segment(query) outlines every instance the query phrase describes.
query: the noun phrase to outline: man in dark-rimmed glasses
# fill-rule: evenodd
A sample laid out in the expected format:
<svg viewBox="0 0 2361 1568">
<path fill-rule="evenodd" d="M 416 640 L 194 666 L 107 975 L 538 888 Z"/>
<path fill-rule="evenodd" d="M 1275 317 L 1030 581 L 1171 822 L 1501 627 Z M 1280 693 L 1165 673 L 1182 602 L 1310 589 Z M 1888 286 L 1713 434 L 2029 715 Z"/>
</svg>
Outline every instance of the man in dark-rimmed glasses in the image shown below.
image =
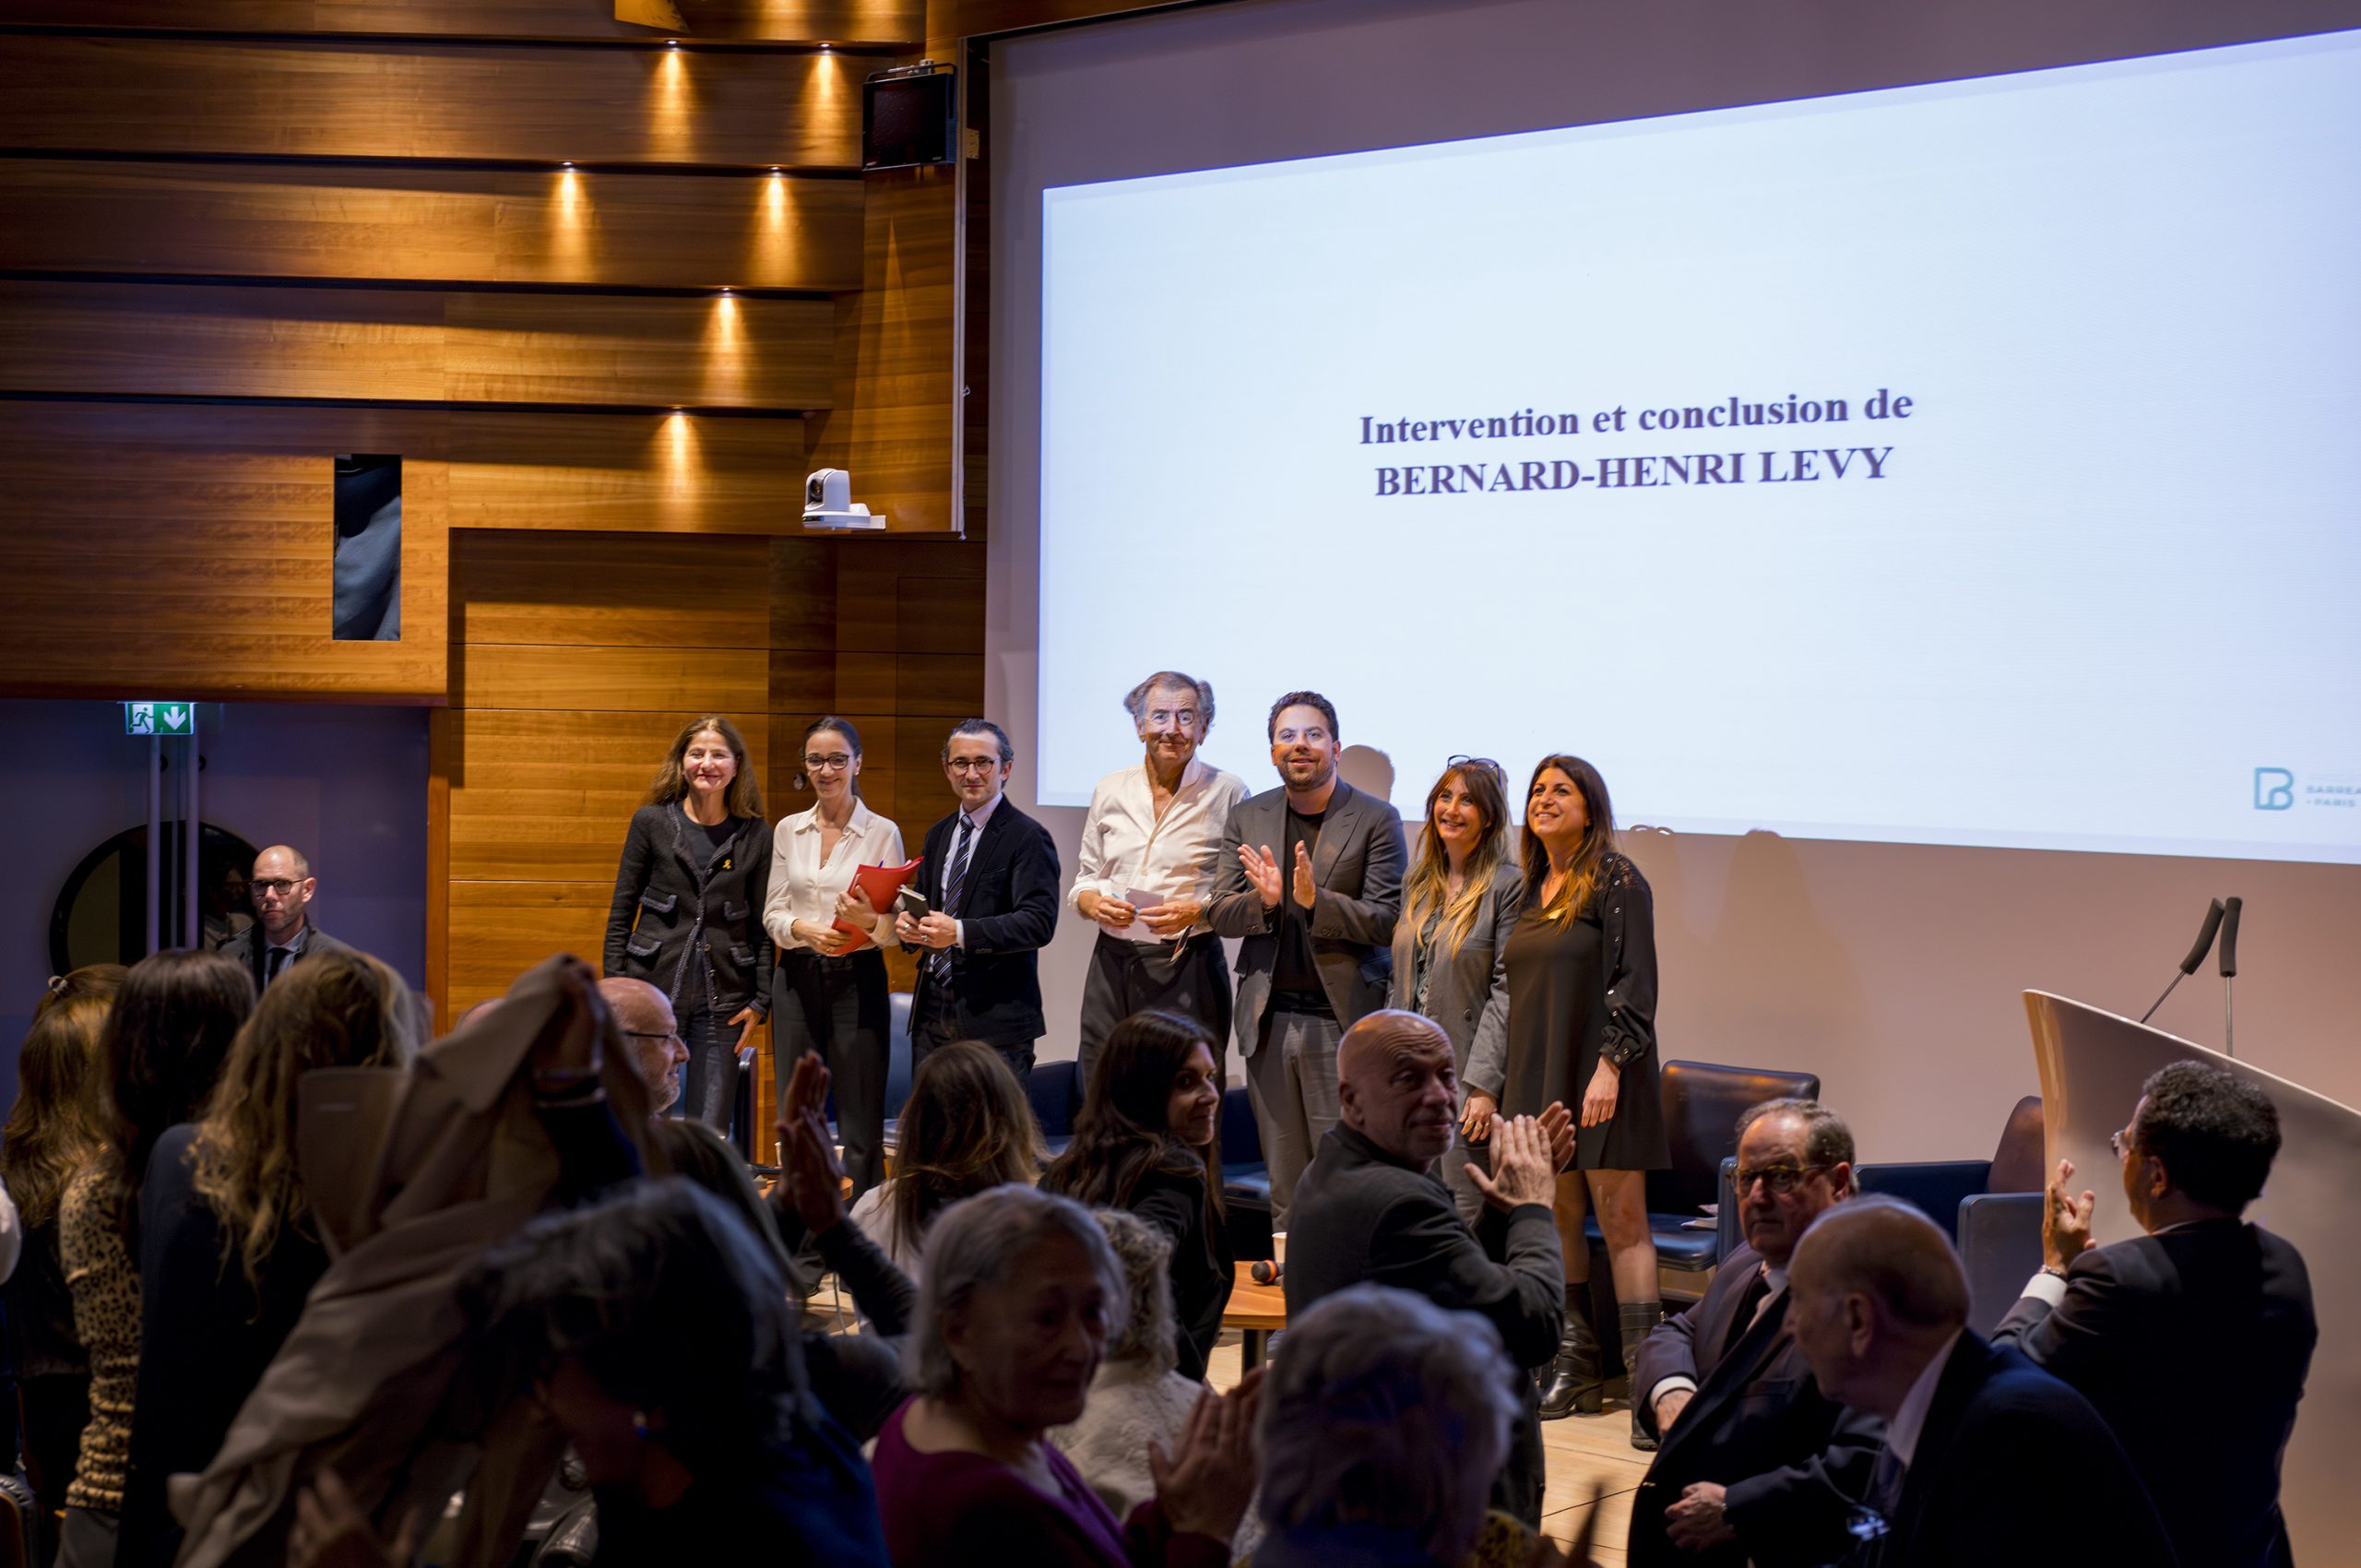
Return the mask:
<svg viewBox="0 0 2361 1568">
<path fill-rule="evenodd" d="M 289 845 L 273 845 L 258 853 L 248 885 L 256 916 L 255 922 L 224 941 L 219 948 L 249 969 L 258 992 L 277 979 L 289 965 L 308 955 L 350 950 L 348 945 L 317 928 L 309 919 L 307 910 L 318 886 L 307 858 Z"/>
<path fill-rule="evenodd" d="M 1787 1326 L 1786 1267 L 1811 1221 L 1853 1195 L 1854 1139 L 1843 1119 L 1813 1099 L 1782 1098 L 1753 1106 L 1740 1118 L 1733 1188 L 1722 1200 L 1737 1204 L 1746 1240 L 1717 1269 L 1705 1298 L 1656 1329 L 1642 1346 L 1632 1376 L 1634 1442 L 1659 1449 L 1634 1504 L 1628 1552 L 1631 1564 L 1821 1562 L 1843 1554 L 1853 1502 L 1866 1491 L 1884 1430 L 1878 1419 L 1845 1409 L 1819 1391 Z"/>
</svg>

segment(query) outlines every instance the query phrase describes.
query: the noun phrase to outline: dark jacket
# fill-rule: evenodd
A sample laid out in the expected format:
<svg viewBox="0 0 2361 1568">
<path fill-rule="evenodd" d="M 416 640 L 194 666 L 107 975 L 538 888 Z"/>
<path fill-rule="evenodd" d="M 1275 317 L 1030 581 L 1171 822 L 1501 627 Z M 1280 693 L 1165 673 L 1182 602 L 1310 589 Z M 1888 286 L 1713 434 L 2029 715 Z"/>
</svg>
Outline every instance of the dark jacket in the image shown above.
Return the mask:
<svg viewBox="0 0 2361 1568">
<path fill-rule="evenodd" d="M 1564 1290 L 1559 1238 L 1549 1206 L 1531 1203 L 1510 1211 L 1500 1232 L 1498 1264 L 1462 1218 L 1440 1176 L 1394 1158 L 1353 1128 L 1340 1123 L 1323 1136 L 1314 1158 L 1299 1181 L 1289 1216 L 1288 1254 L 1282 1280 L 1290 1319 L 1333 1293 L 1366 1281 L 1412 1291 L 1446 1309 L 1474 1313 L 1493 1324 L 1516 1367 L 1546 1365 L 1555 1354 L 1563 1324 Z M 1498 1507 L 1537 1526 L 1547 1472 L 1536 1405 L 1528 1398 L 1512 1432 L 1510 1454 L 1493 1493 Z"/>
<path fill-rule="evenodd" d="M 142 1300 L 141 1343 L 123 1516 L 115 1561 L 120 1568 L 169 1568 L 183 1538 L 166 1503 L 166 1481 L 172 1473 L 201 1472 L 212 1462 L 241 1408 L 299 1320 L 309 1291 L 328 1267 L 325 1245 L 291 1221 L 261 1266 L 257 1289 L 210 1206 L 196 1190 L 192 1155 L 196 1126 L 183 1123 L 166 1132 L 151 1156 L 140 1197 L 139 1260 Z"/>
<path fill-rule="evenodd" d="M 718 847 L 676 802 L 640 807 L 632 818 L 611 905 L 603 956 L 602 975 L 646 980 L 665 992 L 686 1029 L 690 1009 L 703 1005 L 727 1015 L 750 1007 L 758 1017 L 766 1015 L 773 945 L 762 920 L 772 855 L 773 829 L 757 817 L 734 818 L 735 834 Z"/>
<path fill-rule="evenodd" d="M 943 909 L 943 878 L 960 814 L 956 810 L 932 825 L 925 837 L 919 877 L 930 909 L 954 916 L 961 924 L 965 944 L 951 950 L 951 997 L 956 1027 L 953 1039 L 972 1039 L 997 1048 L 1029 1045 L 1046 1032 L 1038 972 L 1038 952 L 1054 934 L 1061 901 L 1061 869 L 1055 845 L 1047 830 L 1003 798 L 994 807 L 970 853 L 958 909 Z M 932 1002 L 932 968 L 921 951 L 913 1005 L 913 1016 L 925 1017 Z"/>
<path fill-rule="evenodd" d="M 216 950 L 229 955 L 248 970 L 258 994 L 267 982 L 265 956 L 269 944 L 258 921 L 217 944 Z M 289 965 L 315 955 L 353 951 L 350 945 L 331 936 L 306 917 L 307 932 L 301 950 Z"/>
<path fill-rule="evenodd" d="M 2307 1267 L 2294 1245 L 2256 1226 L 2224 1218 L 2196 1222 L 2084 1253 L 2069 1268 L 2065 1298 L 2054 1310 L 2037 1297 L 2020 1301 L 1994 1333 L 1995 1343 L 2012 1343 L 2089 1400 L 2112 1427 L 2147 1486 L 2184 1564 L 2247 1568 L 2287 1561 L 2291 1552 L 2279 1506 L 2280 1468 L 2318 1336 Z M 2174 1372 L 2208 1347 L 2232 1358 L 2223 1376 L 2208 1377 L 2201 1398 Z"/>
<path fill-rule="evenodd" d="M 2110 1430 L 2086 1399 L 2012 1348 L 1992 1346 L 1970 1331 L 1963 1331 L 1948 1359 L 1904 1478 L 1879 1568 L 2085 1568 L 2103 1563 L 2173 1568 L 2178 1561 L 2145 1489 Z"/>
<path fill-rule="evenodd" d="M 1643 1344 L 1632 1377 L 1634 1426 L 1656 1435 L 1652 1391 L 1667 1377 L 1688 1377 L 1699 1385 L 1652 1464 L 1634 1501 L 1627 1553 L 1631 1564 L 1694 1564 L 1701 1568 L 1741 1568 L 1750 1559 L 1762 1568 L 1828 1562 L 1850 1549 L 1845 1526 L 1857 1500 L 1866 1492 L 1885 1431 L 1881 1420 L 1845 1409 L 1821 1394 L 1787 1324 L 1789 1296 L 1783 1291 L 1743 1328 L 1739 1317 L 1762 1260 L 1751 1247 L 1742 1245 L 1717 1268 L 1704 1298 L 1658 1327 Z M 1726 1487 L 1726 1515 L 1738 1540 L 1700 1554 L 1676 1549 L 1667 1536 L 1664 1514 L 1691 1483 L 1703 1481 Z"/>
<path fill-rule="evenodd" d="M 1172 1243 L 1170 1272 L 1179 1356 L 1177 1371 L 1193 1380 L 1204 1381 L 1210 1351 L 1221 1330 L 1221 1320 L 1236 1283 L 1235 1262 L 1226 1228 L 1210 1210 L 1204 1176 L 1159 1169 L 1149 1171 L 1133 1193 L 1129 1210 L 1162 1231 Z"/>
<path fill-rule="evenodd" d="M 1400 908 L 1406 846 L 1399 813 L 1388 802 L 1337 779 L 1311 855 L 1316 895 L 1308 921 L 1312 957 L 1331 1009 L 1343 1027 L 1384 1005 L 1392 964 L 1391 948 Z M 1228 818 L 1207 921 L 1217 933 L 1241 940 L 1237 967 L 1239 988 L 1233 1025 L 1241 1055 L 1252 1059 L 1259 1051 L 1284 929 L 1279 909 L 1265 907 L 1245 877 L 1238 854 L 1245 844 L 1270 849 L 1282 862 L 1282 900 L 1292 897 L 1293 867 L 1286 863 L 1287 793 L 1283 788 L 1265 791 L 1238 804 Z"/>
</svg>

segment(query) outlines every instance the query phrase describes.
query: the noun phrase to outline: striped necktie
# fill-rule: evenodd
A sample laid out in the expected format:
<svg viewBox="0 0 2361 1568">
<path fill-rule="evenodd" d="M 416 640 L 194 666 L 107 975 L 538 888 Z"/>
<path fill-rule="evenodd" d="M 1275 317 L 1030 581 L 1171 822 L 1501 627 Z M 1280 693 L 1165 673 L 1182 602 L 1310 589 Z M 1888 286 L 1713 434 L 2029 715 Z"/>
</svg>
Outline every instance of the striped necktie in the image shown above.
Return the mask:
<svg viewBox="0 0 2361 1568">
<path fill-rule="evenodd" d="M 974 831 L 971 819 L 962 812 L 949 865 L 946 869 L 942 912 L 947 918 L 955 919 L 960 907 L 967 868 L 969 844 Z M 947 986 L 951 977 L 951 948 L 933 949 L 927 961 L 935 984 Z"/>
</svg>

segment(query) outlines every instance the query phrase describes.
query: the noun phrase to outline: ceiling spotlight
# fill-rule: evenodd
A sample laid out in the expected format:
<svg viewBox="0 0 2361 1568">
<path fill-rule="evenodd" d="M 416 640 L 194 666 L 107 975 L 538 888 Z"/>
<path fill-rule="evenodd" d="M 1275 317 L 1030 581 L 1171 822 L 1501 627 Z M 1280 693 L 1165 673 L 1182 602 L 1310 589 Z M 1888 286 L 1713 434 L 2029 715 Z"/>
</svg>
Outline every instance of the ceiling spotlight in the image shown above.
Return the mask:
<svg viewBox="0 0 2361 1568">
<path fill-rule="evenodd" d="M 675 39 L 667 41 L 667 48 L 677 50 L 680 46 L 679 41 Z"/>
</svg>

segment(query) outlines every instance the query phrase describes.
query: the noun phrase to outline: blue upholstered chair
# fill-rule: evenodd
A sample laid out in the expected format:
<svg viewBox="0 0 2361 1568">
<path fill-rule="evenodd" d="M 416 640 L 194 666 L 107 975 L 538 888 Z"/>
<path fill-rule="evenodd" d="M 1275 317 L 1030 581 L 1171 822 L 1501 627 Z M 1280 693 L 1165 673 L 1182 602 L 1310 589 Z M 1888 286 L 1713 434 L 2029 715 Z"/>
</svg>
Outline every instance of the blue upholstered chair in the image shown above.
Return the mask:
<svg viewBox="0 0 2361 1568">
<path fill-rule="evenodd" d="M 1271 1206 L 1269 1177 L 1247 1090 L 1241 1086 L 1227 1088 L 1222 1101 L 1219 1134 L 1226 1216 L 1234 1255 L 1242 1261 L 1268 1257 L 1271 1250 Z"/>
<path fill-rule="evenodd" d="M 1050 1158 L 1062 1153 L 1073 1142 L 1074 1117 L 1079 1108 L 1079 1077 L 1077 1062 L 1069 1061 L 1035 1064 L 1026 1083 L 1027 1096 L 1043 1135 L 1045 1146 Z"/>
<path fill-rule="evenodd" d="M 1865 1164 L 1857 1170 L 1861 1192 L 1891 1195 L 1920 1208 L 1955 1240 L 1967 1272 L 1971 1297 L 1969 1326 L 1987 1334 L 2017 1300 L 2027 1278 L 2041 1266 L 2041 1207 L 2046 1171 L 2043 1105 L 2039 1097 L 2027 1096 L 2012 1111 L 1991 1159 Z"/>
</svg>

